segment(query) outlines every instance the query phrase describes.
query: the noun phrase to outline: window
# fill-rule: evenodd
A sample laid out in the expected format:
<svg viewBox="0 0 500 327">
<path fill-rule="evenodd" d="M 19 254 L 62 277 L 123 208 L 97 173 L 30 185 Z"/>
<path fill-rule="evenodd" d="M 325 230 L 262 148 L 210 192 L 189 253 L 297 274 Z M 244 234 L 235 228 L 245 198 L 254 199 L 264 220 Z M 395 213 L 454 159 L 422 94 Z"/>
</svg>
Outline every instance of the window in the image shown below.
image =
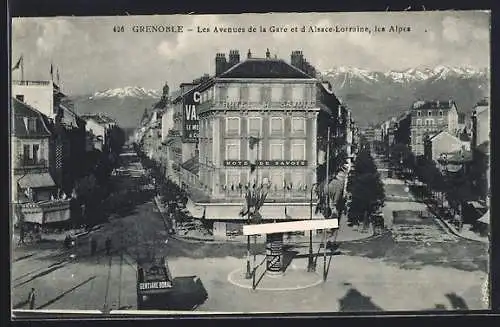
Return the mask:
<svg viewBox="0 0 500 327">
<path fill-rule="evenodd" d="M 417 116 L 420 117 L 421 116 L 421 112 L 419 111 L 417 111 Z"/>
<path fill-rule="evenodd" d="M 300 117 L 292 117 L 292 132 L 295 133 L 303 133 L 305 132 L 305 128 L 306 122 L 304 118 Z"/>
<path fill-rule="evenodd" d="M 267 103 L 271 102 L 271 87 L 267 86 L 263 86 L 265 87 L 261 87 L 261 103 Z"/>
<path fill-rule="evenodd" d="M 306 151 L 305 142 L 303 141 L 294 141 L 291 146 L 291 160 L 305 160 L 306 156 Z"/>
<path fill-rule="evenodd" d="M 306 185 L 306 178 L 305 174 L 303 170 L 293 170 L 292 173 L 293 178 L 292 179 L 292 189 L 296 191 L 299 191 L 304 190 L 304 186 Z"/>
<path fill-rule="evenodd" d="M 273 135 L 282 134 L 284 130 L 284 122 L 283 118 L 279 117 L 271 117 L 270 122 L 270 129 L 271 135 Z"/>
<path fill-rule="evenodd" d="M 283 160 L 284 158 L 284 149 L 283 144 L 279 143 L 280 144 L 276 143 L 274 144 L 270 144 L 270 152 L 269 156 L 270 160 Z"/>
<path fill-rule="evenodd" d="M 231 187 L 232 185 L 235 190 L 236 186 L 240 183 L 240 171 L 238 170 L 227 170 L 226 173 L 226 183 L 227 187 L 231 189 Z"/>
<path fill-rule="evenodd" d="M 24 95 L 20 94 L 17 94 L 15 97 L 16 99 L 22 102 L 24 102 Z"/>
<path fill-rule="evenodd" d="M 434 125 L 434 119 L 429 119 L 429 124 L 430 126 Z"/>
<path fill-rule="evenodd" d="M 256 160 L 261 160 L 262 158 L 262 147 L 261 145 L 257 145 L 252 148 L 254 149 L 250 149 L 250 147 L 248 147 L 248 160 L 252 161 L 252 162 Z"/>
<path fill-rule="evenodd" d="M 292 99 L 292 87 L 289 85 L 285 85 L 283 88 L 282 102 L 283 101 L 291 101 Z"/>
<path fill-rule="evenodd" d="M 228 95 L 228 90 L 227 86 L 220 86 L 219 89 L 219 101 L 223 102 L 227 101 Z"/>
<path fill-rule="evenodd" d="M 32 132 L 36 132 L 37 119 L 35 118 L 28 118 L 28 131 Z"/>
<path fill-rule="evenodd" d="M 40 146 L 38 144 L 34 144 L 33 147 L 33 161 L 34 163 L 38 163 L 39 159 L 38 161 L 39 155 L 39 150 Z"/>
<path fill-rule="evenodd" d="M 422 125 L 422 119 L 418 119 L 416 120 L 417 124 L 415 125 L 419 126 Z"/>
<path fill-rule="evenodd" d="M 25 160 L 29 160 L 31 158 L 30 151 L 30 145 L 23 145 L 23 159 Z"/>
<path fill-rule="evenodd" d="M 248 134 L 253 136 L 257 136 L 262 135 L 261 124 L 262 126 L 262 118 L 260 117 L 249 117 L 247 121 L 248 123 Z"/>
<path fill-rule="evenodd" d="M 248 102 L 249 100 L 249 87 L 246 85 L 244 85 L 239 88 L 240 93 L 240 97 L 239 95 L 240 101 L 241 102 Z"/>
<path fill-rule="evenodd" d="M 441 109 L 439 112 L 439 116 L 443 116 L 443 112 Z"/>
<path fill-rule="evenodd" d="M 273 170 L 270 172 L 269 179 L 271 183 L 271 189 L 277 190 L 281 190 L 283 189 L 284 179 L 284 174 L 282 170 Z"/>
<path fill-rule="evenodd" d="M 240 146 L 239 141 L 228 141 L 226 145 L 226 157 L 225 155 L 226 160 L 239 160 L 240 158 Z"/>
<path fill-rule="evenodd" d="M 226 120 L 226 133 L 228 134 L 232 134 L 239 135 L 240 133 L 240 118 L 238 117 L 227 117 Z"/>
<path fill-rule="evenodd" d="M 428 111 L 428 116 L 432 116 L 432 112 L 430 111 Z"/>
</svg>

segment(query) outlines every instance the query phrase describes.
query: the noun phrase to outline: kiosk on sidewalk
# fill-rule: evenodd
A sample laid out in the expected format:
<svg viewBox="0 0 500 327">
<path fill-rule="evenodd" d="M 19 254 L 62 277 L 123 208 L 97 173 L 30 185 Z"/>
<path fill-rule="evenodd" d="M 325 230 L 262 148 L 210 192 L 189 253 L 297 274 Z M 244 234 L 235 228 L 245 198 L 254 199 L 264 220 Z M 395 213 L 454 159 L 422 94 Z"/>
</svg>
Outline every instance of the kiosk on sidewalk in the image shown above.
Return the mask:
<svg viewBox="0 0 500 327">
<path fill-rule="evenodd" d="M 245 236 L 258 235 L 266 235 L 266 273 L 277 275 L 283 274 L 283 234 L 289 232 L 317 230 L 337 229 L 339 226 L 338 219 L 324 219 L 322 220 L 305 220 L 289 222 L 273 223 L 250 225 L 243 226 L 243 233 Z"/>
</svg>

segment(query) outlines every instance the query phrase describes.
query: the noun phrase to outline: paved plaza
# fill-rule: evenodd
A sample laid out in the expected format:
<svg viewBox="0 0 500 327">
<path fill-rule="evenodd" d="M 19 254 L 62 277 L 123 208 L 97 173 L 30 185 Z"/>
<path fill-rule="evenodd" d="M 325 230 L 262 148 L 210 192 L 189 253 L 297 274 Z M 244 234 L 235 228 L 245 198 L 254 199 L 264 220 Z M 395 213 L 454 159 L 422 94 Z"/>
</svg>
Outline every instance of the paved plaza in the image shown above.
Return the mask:
<svg viewBox="0 0 500 327">
<path fill-rule="evenodd" d="M 313 249 L 317 272 L 307 272 L 309 246 L 307 238 L 287 240 L 285 253 L 287 268 L 283 276 L 275 277 L 263 275 L 253 290 L 252 281 L 244 278 L 246 262 L 246 244 L 242 242 L 220 243 L 185 240 L 168 236 L 159 211 L 152 199 L 126 210 L 101 228 L 78 240 L 77 247 L 69 251 L 62 251 L 60 242 L 46 242 L 13 249 L 12 284 L 12 302 L 15 309 L 26 309 L 26 301 L 31 288 L 36 288 L 36 309 L 131 310 L 136 309 L 136 258 L 147 251 L 156 256 L 166 256 L 174 279 L 173 299 L 165 306 L 170 310 L 232 312 L 321 312 L 358 311 L 487 309 L 488 305 L 484 292 L 487 278 L 488 262 L 487 244 L 467 240 L 455 235 L 441 225 L 438 219 L 417 217 L 419 212 L 427 210 L 425 205 L 411 201 L 388 201 L 383 209 L 387 232 L 379 236 L 364 234 L 342 221 L 338 239 L 338 248 L 327 251 L 326 262 L 320 247 L 322 234 L 314 236 Z M 117 250 L 109 257 L 102 252 L 103 240 L 109 236 Z M 256 257 L 256 263 L 262 262 L 265 252 L 265 244 L 259 243 L 251 248 Z M 98 241 L 100 252 L 90 257 L 89 237 L 93 237 Z M 394 187 L 396 192 L 405 193 L 404 184 L 384 181 Z M 327 272 L 325 282 L 323 276 L 324 268 Z M 118 250 L 121 244 L 124 252 Z"/>
</svg>

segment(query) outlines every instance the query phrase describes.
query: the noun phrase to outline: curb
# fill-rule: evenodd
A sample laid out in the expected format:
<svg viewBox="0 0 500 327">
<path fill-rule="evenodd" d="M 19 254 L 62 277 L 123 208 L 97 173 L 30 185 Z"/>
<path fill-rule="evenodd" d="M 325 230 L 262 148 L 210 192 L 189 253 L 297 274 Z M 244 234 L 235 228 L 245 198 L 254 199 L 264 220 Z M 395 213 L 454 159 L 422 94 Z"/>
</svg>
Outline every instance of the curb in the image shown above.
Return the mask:
<svg viewBox="0 0 500 327">
<path fill-rule="evenodd" d="M 478 240 L 466 237 L 462 235 L 444 219 L 439 215 L 438 215 L 432 207 L 426 204 L 427 207 L 432 213 L 435 217 L 437 219 L 441 222 L 450 233 L 457 237 L 465 240 L 479 243 L 484 244 L 490 244 L 487 242 L 485 242 Z"/>
<path fill-rule="evenodd" d="M 257 287 L 254 291 L 295 291 L 314 287 L 324 282 L 322 277 L 316 272 L 310 274 L 313 274 L 319 278 L 315 282 L 305 285 L 301 286 L 289 287 L 275 288 L 267 287 L 265 288 L 261 287 Z M 229 283 L 235 286 L 246 289 L 253 290 L 252 285 L 247 285 L 236 282 L 232 277 L 235 273 L 244 271 L 244 269 L 239 268 L 234 270 L 229 273 L 227 279 Z M 283 279 L 286 275 L 282 277 Z"/>
<path fill-rule="evenodd" d="M 176 240 L 188 243 L 195 244 L 199 243 L 222 244 L 246 244 L 246 241 L 225 241 L 209 240 L 201 239 L 193 237 L 186 237 L 171 235 L 170 237 Z M 352 244 L 361 243 L 382 237 L 390 233 L 390 230 L 386 230 L 380 234 L 367 236 L 367 237 L 359 239 L 344 241 L 336 241 L 336 243 L 343 244 Z M 313 241 L 313 245 L 314 244 L 322 243 L 322 241 Z M 309 242 L 298 242 L 294 244 L 308 243 Z"/>
</svg>

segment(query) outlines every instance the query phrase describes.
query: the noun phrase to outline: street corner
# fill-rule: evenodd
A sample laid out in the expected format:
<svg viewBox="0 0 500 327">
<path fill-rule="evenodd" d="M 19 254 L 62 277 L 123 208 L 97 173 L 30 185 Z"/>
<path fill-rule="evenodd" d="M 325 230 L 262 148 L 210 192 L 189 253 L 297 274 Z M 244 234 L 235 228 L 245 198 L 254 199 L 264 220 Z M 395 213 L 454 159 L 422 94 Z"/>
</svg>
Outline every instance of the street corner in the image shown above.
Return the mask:
<svg viewBox="0 0 500 327">
<path fill-rule="evenodd" d="M 252 290 L 254 281 L 256 284 L 255 291 L 295 291 L 314 287 L 323 283 L 323 278 L 318 272 L 307 272 L 305 265 L 303 269 L 287 269 L 282 275 L 273 275 L 262 269 L 256 273 L 255 282 L 253 278 L 247 279 L 246 276 L 246 272 L 244 268 L 239 268 L 232 271 L 228 274 L 227 280 L 233 285 L 242 288 Z"/>
</svg>

